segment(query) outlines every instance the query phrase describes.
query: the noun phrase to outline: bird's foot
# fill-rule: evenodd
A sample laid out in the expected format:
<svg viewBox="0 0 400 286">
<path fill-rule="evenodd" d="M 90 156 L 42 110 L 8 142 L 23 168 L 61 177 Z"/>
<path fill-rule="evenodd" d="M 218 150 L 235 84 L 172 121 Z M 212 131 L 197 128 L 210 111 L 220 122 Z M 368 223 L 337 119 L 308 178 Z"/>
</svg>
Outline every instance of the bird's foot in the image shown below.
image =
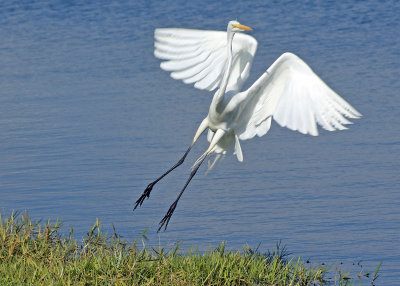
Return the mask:
<svg viewBox="0 0 400 286">
<path fill-rule="evenodd" d="M 137 200 L 133 209 L 134 210 L 139 206 L 141 206 L 143 202 L 146 198 L 149 198 L 151 192 L 154 185 L 154 182 L 151 182 L 144 191 L 143 193 L 138 200 Z"/>
<path fill-rule="evenodd" d="M 168 211 L 164 217 L 160 222 L 159 225 L 160 225 L 157 231 L 158 233 L 164 226 L 164 231 L 166 230 L 173 213 L 177 205 L 178 200 L 176 200 L 170 207 Z"/>
</svg>

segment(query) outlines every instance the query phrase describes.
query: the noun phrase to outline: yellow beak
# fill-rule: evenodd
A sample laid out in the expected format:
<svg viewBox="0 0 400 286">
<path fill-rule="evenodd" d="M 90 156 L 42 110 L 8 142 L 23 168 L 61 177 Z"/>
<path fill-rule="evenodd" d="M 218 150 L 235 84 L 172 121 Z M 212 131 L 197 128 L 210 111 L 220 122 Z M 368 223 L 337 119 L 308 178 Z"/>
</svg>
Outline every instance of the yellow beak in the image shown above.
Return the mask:
<svg viewBox="0 0 400 286">
<path fill-rule="evenodd" d="M 233 24 L 234 27 L 238 28 L 243 30 L 252 31 L 253 29 L 247 26 L 240 24 Z"/>
</svg>

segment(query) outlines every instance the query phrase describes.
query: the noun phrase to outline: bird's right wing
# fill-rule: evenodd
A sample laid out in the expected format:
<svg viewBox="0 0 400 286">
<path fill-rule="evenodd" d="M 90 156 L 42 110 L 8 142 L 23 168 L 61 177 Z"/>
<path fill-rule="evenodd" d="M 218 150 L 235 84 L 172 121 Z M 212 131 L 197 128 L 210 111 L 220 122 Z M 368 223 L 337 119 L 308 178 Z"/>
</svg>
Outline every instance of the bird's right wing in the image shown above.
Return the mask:
<svg viewBox="0 0 400 286">
<path fill-rule="evenodd" d="M 314 136 L 318 135 L 317 123 L 328 131 L 347 129 L 342 125 L 351 123 L 344 117 L 357 118 L 362 115 L 324 83 L 303 60 L 291 53 L 283 53 L 271 66 L 247 91 L 238 94 L 236 100 L 240 109 L 238 115 L 235 133 L 239 135 L 239 139 L 243 140 L 252 138 L 256 135 L 261 136 L 265 135 L 269 130 L 272 118 L 281 126 Z"/>
<path fill-rule="evenodd" d="M 165 60 L 160 65 L 161 69 L 171 72 L 171 77 L 175 79 L 181 80 L 185 83 L 192 84 L 197 88 L 202 89 L 213 90 L 218 87 L 223 77 L 228 62 L 227 43 L 227 32 L 172 28 L 160 28 L 155 30 L 155 49 L 154 53 L 156 57 Z M 227 87 L 227 91 L 232 90 L 239 90 L 248 77 L 253 58 L 257 47 L 257 41 L 252 37 L 248 35 L 240 33 L 236 33 L 233 39 L 232 48 L 233 57 L 231 73 Z"/>
</svg>

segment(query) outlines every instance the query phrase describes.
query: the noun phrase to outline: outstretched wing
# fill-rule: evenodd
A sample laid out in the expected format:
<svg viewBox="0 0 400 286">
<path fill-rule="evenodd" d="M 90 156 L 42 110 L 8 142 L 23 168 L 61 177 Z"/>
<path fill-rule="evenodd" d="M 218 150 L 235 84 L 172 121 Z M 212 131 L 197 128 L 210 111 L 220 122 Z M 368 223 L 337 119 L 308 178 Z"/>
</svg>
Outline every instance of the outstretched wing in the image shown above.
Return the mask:
<svg viewBox="0 0 400 286">
<path fill-rule="evenodd" d="M 165 60 L 160 65 L 162 69 L 171 72 L 171 77 L 175 79 L 181 80 L 185 83 L 192 84 L 197 88 L 202 89 L 213 90 L 218 87 L 223 76 L 228 61 L 227 42 L 227 33 L 220 31 L 209 31 L 188 29 L 168 28 L 155 29 L 155 49 L 154 53 L 156 57 Z M 232 90 L 239 90 L 248 76 L 252 62 L 257 46 L 257 41 L 252 37 L 245 34 L 237 33 L 234 37 L 232 46 L 233 60 L 232 70 L 227 87 L 227 91 Z"/>
<path fill-rule="evenodd" d="M 357 118 L 361 116 L 353 107 L 330 88 L 319 78 L 303 60 L 291 53 L 283 53 L 271 66 L 247 91 L 238 94 L 237 100 L 241 102 L 237 120 L 238 124 L 235 131 L 239 135 L 239 139 L 243 140 L 252 138 L 256 135 L 261 136 L 265 135 L 269 130 L 272 117 L 280 126 L 315 136 L 318 135 L 317 123 L 325 129 L 330 131 L 348 129 L 343 125 L 352 123 L 344 117 Z"/>
</svg>

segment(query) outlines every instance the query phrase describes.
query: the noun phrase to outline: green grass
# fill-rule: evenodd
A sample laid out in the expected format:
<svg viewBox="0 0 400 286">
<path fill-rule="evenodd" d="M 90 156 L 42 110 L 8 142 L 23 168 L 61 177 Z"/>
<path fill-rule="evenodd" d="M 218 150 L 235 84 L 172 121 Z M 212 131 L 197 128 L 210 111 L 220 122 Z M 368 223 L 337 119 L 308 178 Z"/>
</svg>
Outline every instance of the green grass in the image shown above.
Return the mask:
<svg viewBox="0 0 400 286">
<path fill-rule="evenodd" d="M 42 223 L 32 221 L 27 214 L 20 216 L 14 214 L 5 219 L 0 216 L 0 285 L 332 285 L 349 285 L 354 283 L 339 271 L 333 279 L 325 279 L 328 269 L 322 266 L 313 267 L 298 258 L 289 259 L 286 250 L 278 245 L 275 251 L 264 254 L 245 246 L 242 251 L 228 250 L 223 242 L 215 249 L 202 253 L 195 249 L 181 253 L 178 243 L 168 250 L 161 247 L 149 249 L 143 245 L 139 248 L 136 241 L 129 243 L 115 234 L 108 236 L 102 232 L 100 224 L 97 220 L 80 243 L 72 236 L 72 229 L 68 236 L 62 236 L 59 221 Z"/>
</svg>

